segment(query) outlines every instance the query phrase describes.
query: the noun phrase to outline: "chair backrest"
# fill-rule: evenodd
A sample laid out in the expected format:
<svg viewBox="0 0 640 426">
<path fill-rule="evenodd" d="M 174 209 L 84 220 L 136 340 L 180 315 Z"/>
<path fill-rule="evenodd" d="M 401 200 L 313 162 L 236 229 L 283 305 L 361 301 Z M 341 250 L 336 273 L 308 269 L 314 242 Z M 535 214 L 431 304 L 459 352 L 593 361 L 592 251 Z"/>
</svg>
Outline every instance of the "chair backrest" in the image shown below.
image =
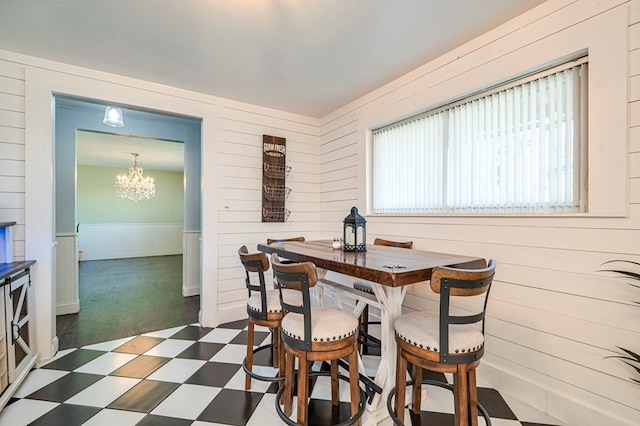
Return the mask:
<svg viewBox="0 0 640 426">
<path fill-rule="evenodd" d="M 387 240 L 380 238 L 376 238 L 374 241 L 374 245 L 380 245 L 394 247 L 404 248 L 411 249 L 413 245 L 413 241 L 401 242 L 399 242 Z"/>
<path fill-rule="evenodd" d="M 440 330 L 440 362 L 447 363 L 466 363 L 478 359 L 483 355 L 484 347 L 469 353 L 449 354 L 449 327 L 453 325 L 481 323 L 481 330 L 484 335 L 484 324 L 487 302 L 496 267 L 496 261 L 492 259 L 488 263 L 484 262 L 474 262 L 470 267 L 479 269 L 466 269 L 451 267 L 438 267 L 433 270 L 430 284 L 433 291 L 440 294 L 440 308 L 439 312 Z M 482 308 L 473 313 L 465 315 L 452 315 L 451 310 L 451 303 L 452 297 L 480 296 L 484 294 Z"/>
<path fill-rule="evenodd" d="M 276 253 L 272 253 L 271 262 L 275 278 L 277 279 L 279 285 L 281 305 L 285 311 L 304 315 L 304 337 L 303 342 L 293 340 L 284 335 L 285 341 L 289 344 L 299 349 L 307 350 L 311 350 L 311 304 L 310 289 L 316 285 L 317 281 L 317 272 L 314 264 L 310 262 L 294 263 L 283 263 Z M 283 298 L 282 289 L 295 289 L 301 291 L 302 297 L 302 305 L 291 305 Z"/>
<path fill-rule="evenodd" d="M 303 242 L 305 241 L 305 237 L 301 237 L 303 236 L 299 237 L 296 237 L 280 239 L 267 239 L 267 244 L 269 245 L 273 243 L 279 242 L 296 241 Z"/>
<path fill-rule="evenodd" d="M 266 286 L 264 276 L 264 272 L 269 269 L 269 261 L 267 255 L 263 252 L 249 253 L 246 246 L 243 245 L 238 251 L 239 258 L 244 267 L 246 276 L 245 283 L 250 298 L 252 291 L 260 292 L 261 298 L 262 309 L 261 313 L 251 312 L 251 314 L 260 318 L 265 319 L 267 314 L 267 309 Z M 256 273 L 259 283 L 255 284 L 251 282 L 251 277 L 250 273 Z"/>
<path fill-rule="evenodd" d="M 271 261 L 275 277 L 276 277 L 281 287 L 303 291 L 305 284 L 309 289 L 315 286 L 317 282 L 317 272 L 313 263 L 309 262 L 295 263 L 291 263 L 284 259 L 282 259 L 274 252 L 271 257 Z"/>
</svg>

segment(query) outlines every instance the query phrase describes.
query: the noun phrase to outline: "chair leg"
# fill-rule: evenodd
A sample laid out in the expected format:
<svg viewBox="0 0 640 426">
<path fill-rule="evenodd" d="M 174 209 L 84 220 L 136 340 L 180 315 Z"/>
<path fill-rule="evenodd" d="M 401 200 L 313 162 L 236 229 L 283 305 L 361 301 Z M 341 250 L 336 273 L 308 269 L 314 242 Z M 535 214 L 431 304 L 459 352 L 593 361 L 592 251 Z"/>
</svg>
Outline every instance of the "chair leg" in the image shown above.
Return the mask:
<svg viewBox="0 0 640 426">
<path fill-rule="evenodd" d="M 368 335 L 369 309 L 369 305 L 365 303 L 365 306 L 359 318 L 359 330 L 362 331 Z M 368 346 L 360 343 L 358 345 L 358 351 L 363 354 L 368 354 Z M 365 336 L 362 333 L 361 336 Z M 364 302 L 359 302 L 362 303 Z"/>
<path fill-rule="evenodd" d="M 413 397 L 412 412 L 415 414 L 420 414 L 421 408 L 422 391 L 422 387 L 423 369 L 415 365 L 413 367 Z"/>
<path fill-rule="evenodd" d="M 468 384 L 469 394 L 468 398 L 469 404 L 469 424 L 472 426 L 478 426 L 478 402 L 477 393 L 476 372 L 475 368 L 468 372 Z"/>
<path fill-rule="evenodd" d="M 307 360 L 306 353 L 302 352 L 298 362 L 299 366 L 298 373 L 298 381 L 297 420 L 298 424 L 307 425 L 307 403 L 309 374 L 309 368 Z"/>
<path fill-rule="evenodd" d="M 248 323 L 247 349 L 246 356 L 246 365 L 249 371 L 253 371 L 252 366 L 253 368 L 253 355 L 254 333 L 254 324 L 250 319 Z M 251 377 L 247 374 L 245 378 L 245 390 L 249 390 L 251 386 Z"/>
<path fill-rule="evenodd" d="M 292 413 L 293 384 L 295 359 L 290 352 L 286 351 L 285 360 L 285 389 L 283 392 L 283 396 L 284 414 L 288 417 L 290 417 Z"/>
<path fill-rule="evenodd" d="M 280 327 L 273 327 L 272 332 L 272 367 L 278 369 L 280 366 Z"/>
<path fill-rule="evenodd" d="M 338 406 L 339 402 L 339 390 L 338 367 L 338 360 L 331 360 L 331 387 L 332 405 Z"/>
<path fill-rule="evenodd" d="M 455 412 L 454 416 L 456 425 L 461 426 L 469 426 L 468 395 L 469 397 L 468 379 L 464 364 L 457 365 L 457 371 L 454 375 L 454 390 Z"/>
<path fill-rule="evenodd" d="M 285 377 L 286 373 L 286 369 L 285 368 L 286 364 L 285 357 L 285 351 L 284 342 L 282 338 L 281 333 L 282 331 L 280 327 L 278 328 L 279 342 L 278 355 L 277 355 L 279 359 L 279 373 L 281 377 Z"/>
<path fill-rule="evenodd" d="M 353 350 L 349 355 L 348 361 L 349 363 L 350 396 L 351 404 L 351 417 L 355 416 L 358 411 L 360 399 L 359 384 L 358 356 L 357 347 L 357 343 L 353 346 Z M 361 420 L 359 419 L 355 424 L 355 426 L 361 426 Z"/>
<path fill-rule="evenodd" d="M 402 356 L 402 352 L 401 348 L 398 348 L 397 355 L 396 378 L 396 384 L 395 407 L 396 415 L 401 423 L 404 423 L 404 412 L 406 388 L 406 377 L 407 361 Z"/>
</svg>

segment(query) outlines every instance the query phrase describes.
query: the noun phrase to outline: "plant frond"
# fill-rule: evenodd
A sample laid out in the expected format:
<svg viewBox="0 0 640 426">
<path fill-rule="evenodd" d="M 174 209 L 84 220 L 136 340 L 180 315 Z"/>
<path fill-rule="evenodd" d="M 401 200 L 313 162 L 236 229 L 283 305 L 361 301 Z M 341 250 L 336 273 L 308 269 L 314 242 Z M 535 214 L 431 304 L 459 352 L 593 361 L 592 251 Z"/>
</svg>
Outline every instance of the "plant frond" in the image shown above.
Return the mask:
<svg viewBox="0 0 640 426">
<path fill-rule="evenodd" d="M 638 354 L 630 350 L 618 346 L 618 348 L 633 358 L 636 362 L 640 363 L 640 354 Z"/>
<path fill-rule="evenodd" d="M 624 363 L 631 367 L 640 376 L 640 354 L 628 349 L 618 346 L 617 348 L 621 351 L 616 355 L 609 356 L 605 358 L 615 358 L 619 359 Z M 608 269 L 606 270 L 601 270 L 598 272 L 610 272 L 621 275 L 623 277 L 631 279 L 635 281 L 640 281 L 640 273 L 619 269 Z M 602 265 L 614 263 L 624 263 L 632 265 L 640 266 L 640 262 L 625 260 L 611 260 L 603 263 Z M 640 379 L 632 377 L 629 379 L 640 385 Z M 626 283 L 634 287 L 640 289 L 640 284 Z M 634 301 L 631 303 L 640 304 L 640 301 Z"/>
<path fill-rule="evenodd" d="M 624 361 L 624 363 L 628 365 L 634 369 L 639 375 L 640 373 L 640 367 L 634 365 L 628 362 Z"/>
<path fill-rule="evenodd" d="M 600 270 L 597 272 L 610 272 L 620 274 L 627 277 L 631 278 L 634 280 L 639 280 L 640 282 L 640 273 L 633 272 L 629 271 L 619 270 L 614 270 L 608 269 L 610 270 Z M 633 285 L 635 284 L 630 284 Z"/>
<path fill-rule="evenodd" d="M 633 261 L 627 260 L 620 260 L 622 259 L 614 260 L 616 259 L 608 261 L 607 261 L 601 264 L 602 265 L 619 262 L 623 263 L 627 263 L 634 264 L 640 266 L 640 262 Z"/>
</svg>

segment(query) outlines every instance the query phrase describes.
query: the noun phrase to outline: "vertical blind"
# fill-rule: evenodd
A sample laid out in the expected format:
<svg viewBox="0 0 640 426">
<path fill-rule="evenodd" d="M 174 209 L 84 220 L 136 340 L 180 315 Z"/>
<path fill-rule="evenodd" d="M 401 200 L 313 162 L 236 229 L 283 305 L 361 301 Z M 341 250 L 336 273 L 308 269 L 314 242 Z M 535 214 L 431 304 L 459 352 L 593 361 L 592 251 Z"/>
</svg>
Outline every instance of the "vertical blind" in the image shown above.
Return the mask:
<svg viewBox="0 0 640 426">
<path fill-rule="evenodd" d="M 533 213 L 580 212 L 586 211 L 586 163 L 587 65 L 585 57 L 579 65 L 561 67 L 475 95 L 439 109 L 374 131 L 373 138 L 373 208 L 376 213 Z"/>
</svg>

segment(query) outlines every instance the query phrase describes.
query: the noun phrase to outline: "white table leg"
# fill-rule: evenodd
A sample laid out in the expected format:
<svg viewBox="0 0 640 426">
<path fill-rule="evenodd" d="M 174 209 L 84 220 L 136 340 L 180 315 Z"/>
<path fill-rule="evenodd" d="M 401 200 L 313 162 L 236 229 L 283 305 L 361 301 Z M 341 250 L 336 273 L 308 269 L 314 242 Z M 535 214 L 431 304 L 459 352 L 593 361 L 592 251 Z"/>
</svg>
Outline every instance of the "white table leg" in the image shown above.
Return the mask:
<svg viewBox="0 0 640 426">
<path fill-rule="evenodd" d="M 396 361 L 397 352 L 395 340 L 394 325 L 395 321 L 402 314 L 402 302 L 406 292 L 406 288 L 402 287 L 389 287 L 373 283 L 372 287 L 377 298 L 382 306 L 381 311 L 381 355 L 380 366 L 376 374 L 375 380 L 383 389 L 381 395 L 376 395 L 371 406 L 372 410 L 375 410 L 371 417 L 376 419 L 383 418 L 388 415 L 386 411 L 386 400 L 390 391 L 395 385 Z"/>
<path fill-rule="evenodd" d="M 359 315 L 367 302 L 380 309 L 381 319 L 381 359 L 374 380 L 382 389 L 382 393 L 374 396 L 372 403 L 367 406 L 367 411 L 364 422 L 366 426 L 388 421 L 389 417 L 386 406 L 386 400 L 390 391 L 395 385 L 396 356 L 397 352 L 395 340 L 394 323 L 401 314 L 403 300 L 406 293 L 406 287 L 391 287 L 371 282 L 377 302 L 365 299 L 360 292 L 349 289 L 344 290 L 343 285 L 328 279 L 322 273 L 322 281 L 315 288 L 321 294 L 328 292 L 339 292 L 342 286 L 344 291 L 350 292 L 357 300 L 362 298 L 353 311 Z M 360 357 L 360 367 L 362 373 L 364 368 Z"/>
</svg>

